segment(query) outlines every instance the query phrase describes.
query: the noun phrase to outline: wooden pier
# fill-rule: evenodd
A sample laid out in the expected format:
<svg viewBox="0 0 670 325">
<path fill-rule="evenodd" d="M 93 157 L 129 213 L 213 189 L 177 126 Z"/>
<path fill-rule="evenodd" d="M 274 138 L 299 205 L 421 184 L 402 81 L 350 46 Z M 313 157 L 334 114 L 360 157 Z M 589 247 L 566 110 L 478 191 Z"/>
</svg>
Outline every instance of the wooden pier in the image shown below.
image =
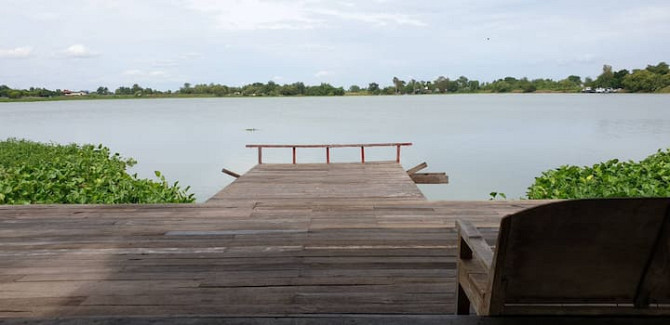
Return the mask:
<svg viewBox="0 0 670 325">
<path fill-rule="evenodd" d="M 107 318 L 137 316 L 164 317 L 319 317 L 347 319 L 353 317 L 407 317 L 416 322 L 454 314 L 456 237 L 454 221 L 464 217 L 482 228 L 487 240 L 495 239 L 500 217 L 544 202 L 536 201 L 428 202 L 398 162 L 368 162 L 348 164 L 260 164 L 244 174 L 204 204 L 178 205 L 0 206 L 0 317 L 100 317 Z"/>
<path fill-rule="evenodd" d="M 265 205 L 334 205 L 360 203 L 370 204 L 385 203 L 396 203 L 423 202 L 427 200 L 399 163 L 393 162 L 369 162 L 367 163 L 298 164 L 261 164 L 257 165 L 226 188 L 209 199 L 207 203 L 223 202 L 228 203 L 239 202 L 250 203 L 259 202 Z"/>
</svg>

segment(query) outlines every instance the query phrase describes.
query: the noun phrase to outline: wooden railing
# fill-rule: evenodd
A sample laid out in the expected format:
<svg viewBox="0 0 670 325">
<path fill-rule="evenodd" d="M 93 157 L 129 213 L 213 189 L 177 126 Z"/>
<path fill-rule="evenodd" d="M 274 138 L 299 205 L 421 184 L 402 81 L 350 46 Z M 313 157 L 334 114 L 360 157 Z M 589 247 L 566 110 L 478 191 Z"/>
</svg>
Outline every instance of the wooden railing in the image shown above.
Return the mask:
<svg viewBox="0 0 670 325">
<path fill-rule="evenodd" d="M 369 143 L 367 144 L 329 144 L 307 145 L 282 145 L 260 144 L 250 144 L 245 146 L 248 148 L 258 148 L 258 164 L 262 164 L 263 148 L 292 148 L 292 160 L 293 164 L 297 164 L 296 157 L 296 152 L 297 148 L 325 148 L 326 159 L 326 163 L 330 164 L 330 148 L 360 147 L 361 153 L 361 163 L 365 163 L 365 147 L 396 147 L 396 162 L 400 162 L 401 146 L 411 146 L 413 143 Z"/>
</svg>

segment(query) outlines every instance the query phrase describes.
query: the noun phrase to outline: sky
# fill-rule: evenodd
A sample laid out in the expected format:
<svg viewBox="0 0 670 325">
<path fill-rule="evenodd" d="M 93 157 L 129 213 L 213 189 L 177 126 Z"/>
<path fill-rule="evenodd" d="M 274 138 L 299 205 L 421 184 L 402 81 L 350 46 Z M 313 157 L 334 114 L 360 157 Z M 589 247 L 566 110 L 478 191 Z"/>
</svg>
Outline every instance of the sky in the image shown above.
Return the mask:
<svg viewBox="0 0 670 325">
<path fill-rule="evenodd" d="M 405 80 L 434 80 L 440 76 L 457 79 L 461 75 L 482 81 L 491 81 L 509 76 L 516 77 L 563 79 L 570 75 L 597 77 L 604 64 L 612 65 L 615 70 L 640 68 L 670 60 L 670 0 L 611 1 L 567 0 L 521 1 L 474 0 L 466 1 L 440 0 L 160 0 L 0 0 L 0 83 L 15 88 L 44 87 L 51 89 L 94 90 L 100 85 L 113 89 L 134 84 L 160 90 L 177 89 L 184 84 L 216 83 L 237 86 L 255 82 L 273 81 L 282 84 L 300 81 L 312 85 L 324 82 L 347 88 L 351 85 L 367 86 L 371 81 L 390 86 L 393 76 Z"/>
</svg>

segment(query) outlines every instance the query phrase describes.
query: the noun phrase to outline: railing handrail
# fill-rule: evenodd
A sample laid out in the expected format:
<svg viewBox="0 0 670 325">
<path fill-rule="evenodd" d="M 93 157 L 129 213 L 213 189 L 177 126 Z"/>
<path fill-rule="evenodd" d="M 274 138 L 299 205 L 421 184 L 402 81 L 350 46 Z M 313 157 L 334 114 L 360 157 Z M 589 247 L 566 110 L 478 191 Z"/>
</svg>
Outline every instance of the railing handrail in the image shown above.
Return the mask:
<svg viewBox="0 0 670 325">
<path fill-rule="evenodd" d="M 291 145 L 281 144 L 249 144 L 245 146 L 248 148 L 258 148 L 258 164 L 262 164 L 262 148 L 292 148 L 293 154 L 293 164 L 296 164 L 296 148 L 326 148 L 326 163 L 330 164 L 330 148 L 359 147 L 361 148 L 361 163 L 365 164 L 365 147 L 396 147 L 396 162 L 400 163 L 400 150 L 401 146 L 410 146 L 413 144 L 408 142 L 401 143 L 378 143 L 356 144 L 314 144 L 304 145 L 295 144 Z"/>
<path fill-rule="evenodd" d="M 358 147 L 371 147 L 394 146 L 411 146 L 413 143 L 368 143 L 366 144 L 312 144 L 302 145 L 270 144 L 249 144 L 245 146 L 248 148 L 256 148 L 260 147 L 267 148 L 320 148 L 325 148 Z"/>
</svg>

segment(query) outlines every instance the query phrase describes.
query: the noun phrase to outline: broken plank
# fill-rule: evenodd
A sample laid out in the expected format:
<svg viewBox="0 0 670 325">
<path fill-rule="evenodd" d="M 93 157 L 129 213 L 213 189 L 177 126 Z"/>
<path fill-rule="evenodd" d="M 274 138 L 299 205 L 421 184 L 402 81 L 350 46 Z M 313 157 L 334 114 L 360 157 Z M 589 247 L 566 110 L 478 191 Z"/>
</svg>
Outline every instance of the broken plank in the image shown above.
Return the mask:
<svg viewBox="0 0 670 325">
<path fill-rule="evenodd" d="M 416 173 L 411 175 L 410 174 L 411 179 L 417 184 L 448 184 L 448 176 L 444 173 Z"/>
</svg>

